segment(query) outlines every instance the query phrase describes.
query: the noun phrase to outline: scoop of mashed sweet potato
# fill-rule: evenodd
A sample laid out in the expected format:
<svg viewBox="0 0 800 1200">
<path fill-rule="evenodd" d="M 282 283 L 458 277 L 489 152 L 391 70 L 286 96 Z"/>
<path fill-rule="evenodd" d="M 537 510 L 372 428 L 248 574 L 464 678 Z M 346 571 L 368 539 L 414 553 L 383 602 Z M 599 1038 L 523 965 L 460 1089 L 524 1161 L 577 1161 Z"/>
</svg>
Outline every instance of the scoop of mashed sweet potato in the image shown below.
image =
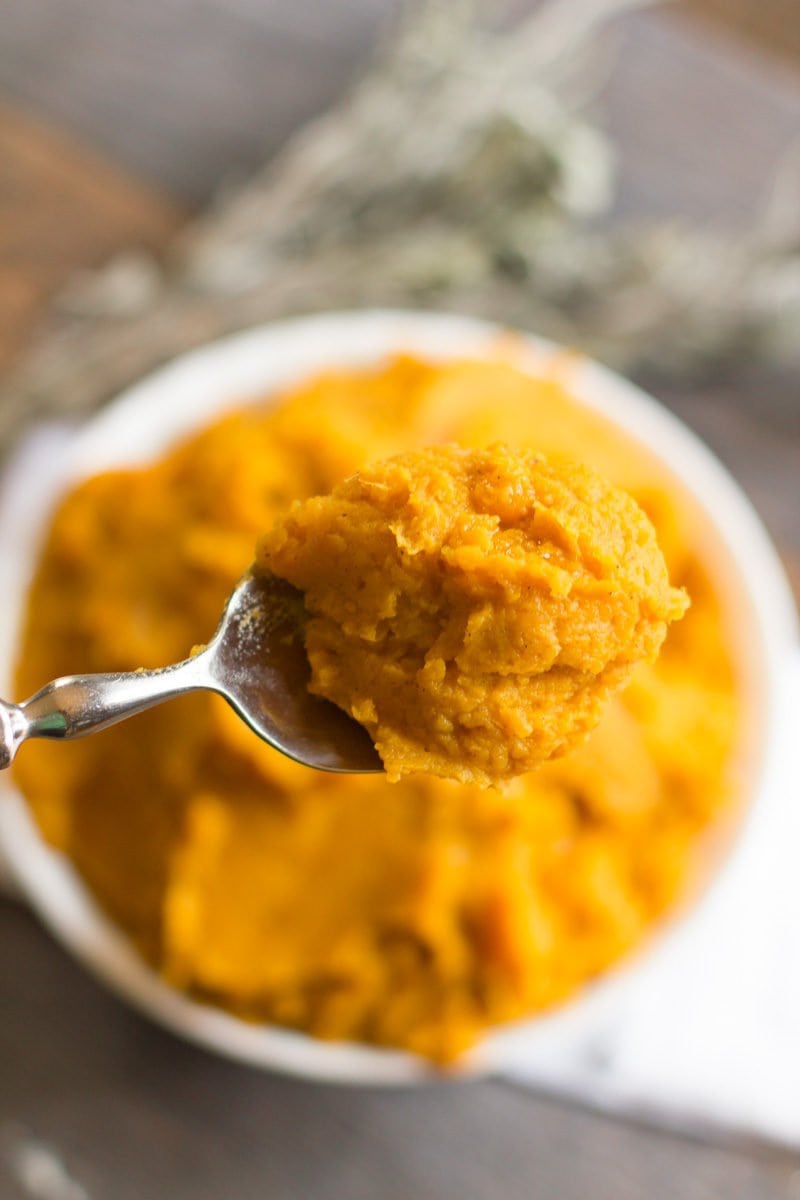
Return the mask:
<svg viewBox="0 0 800 1200">
<path fill-rule="evenodd" d="M 632 497 L 586 467 L 499 445 L 476 451 L 450 445 L 407 453 L 366 468 L 325 495 L 297 503 L 259 543 L 258 562 L 305 592 L 307 610 L 306 645 L 312 669 L 312 689 L 346 710 L 370 731 L 391 780 L 418 771 L 486 785 L 519 774 L 568 749 L 598 723 L 605 702 L 640 662 L 655 660 L 670 622 L 685 612 L 687 596 L 672 587 L 653 527 Z"/>
</svg>

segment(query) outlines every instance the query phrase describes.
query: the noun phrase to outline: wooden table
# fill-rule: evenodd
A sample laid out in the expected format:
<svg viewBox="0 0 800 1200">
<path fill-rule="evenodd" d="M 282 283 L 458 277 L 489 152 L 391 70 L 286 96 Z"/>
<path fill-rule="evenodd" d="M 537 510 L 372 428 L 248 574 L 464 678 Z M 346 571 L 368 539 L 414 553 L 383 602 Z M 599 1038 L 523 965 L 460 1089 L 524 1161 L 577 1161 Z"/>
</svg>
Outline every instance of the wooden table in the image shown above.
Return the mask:
<svg viewBox="0 0 800 1200">
<path fill-rule="evenodd" d="M 249 1200 L 290 1197 L 299 1200 L 586 1200 L 800 1198 L 800 1158 L 762 1147 L 707 1145 L 592 1114 L 497 1082 L 438 1086 L 410 1093 L 352 1091 L 287 1081 L 229 1064 L 179 1042 L 127 1010 L 84 974 L 19 906 L 0 902 L 0 1200 L 161 1200 Z M 98 261 L 129 241 L 163 246 L 187 209 L 207 198 L 217 180 L 247 169 L 299 119 L 335 93 L 379 28 L 393 0 L 360 0 L 327 9 L 311 0 L 238 0 L 200 5 L 112 0 L 6 0 L 0 32 L 0 97 L 17 107 L 0 109 L 0 356 L 11 359 L 49 291 L 75 267 Z M 684 20 L 639 15 L 627 21 L 622 56 L 607 93 L 609 120 L 624 148 L 622 209 L 687 214 L 715 222 L 743 222 L 755 211 L 761 181 L 800 127 L 800 76 L 747 53 Z M 728 461 L 764 516 L 792 571 L 800 559 L 800 417 L 797 379 L 752 377 L 665 397 Z M 83 135 L 94 148 L 87 152 L 21 114 L 25 106 Z M 51 1147 L 77 1182 L 70 1188 L 42 1144 Z M 779 0 L 791 18 L 797 0 Z"/>
</svg>

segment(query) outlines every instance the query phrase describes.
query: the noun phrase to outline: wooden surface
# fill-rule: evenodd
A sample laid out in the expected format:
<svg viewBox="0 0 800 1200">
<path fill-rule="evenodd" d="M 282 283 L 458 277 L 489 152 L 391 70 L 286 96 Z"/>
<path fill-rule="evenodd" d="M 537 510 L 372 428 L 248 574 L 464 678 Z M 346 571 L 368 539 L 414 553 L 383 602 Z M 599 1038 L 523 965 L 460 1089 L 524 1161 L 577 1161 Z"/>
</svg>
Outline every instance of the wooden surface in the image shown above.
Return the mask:
<svg viewBox="0 0 800 1200">
<path fill-rule="evenodd" d="M 0 90 L 19 104 L 69 131 L 138 177 L 197 207 L 204 202 L 220 183 L 242 177 L 302 121 L 325 106 L 338 94 L 369 48 L 399 11 L 401 0 L 101 0 L 3 0 L 0 19 Z"/>
<path fill-rule="evenodd" d="M 180 225 L 178 205 L 127 177 L 97 156 L 71 142 L 67 137 L 6 106 L 0 105 L 0 330 L 0 370 L 12 358 L 36 320 L 47 297 L 78 269 L 102 263 L 110 254 L 128 246 L 162 247 Z"/>
<path fill-rule="evenodd" d="M 800 7 L 795 0 L 684 0 L 688 5 L 702 15 L 710 17 L 721 26 L 734 29 L 742 38 L 758 43 L 788 59 L 800 60 Z"/>
<path fill-rule="evenodd" d="M 0 902 L 0 1200 L 264 1200 L 453 1200 L 710 1200 L 799 1200 L 800 1157 L 759 1147 L 707 1145 L 599 1116 L 494 1082 L 397 1094 L 318 1087 L 267 1076 L 220 1060 L 180 1043 L 130 1012 L 86 976 L 19 906 Z M 352 0 L 336 6 L 305 0 L 214 0 L 191 6 L 180 0 L 58 0 L 6 0 L 0 27 L 0 94 L 70 128 L 146 183 L 127 183 L 112 169 L 6 111 L 0 118 L 0 333 L 9 347 L 45 294 L 75 264 L 94 261 L 130 239 L 159 244 L 174 227 L 177 206 L 204 201 L 219 181 L 246 170 L 300 118 L 335 94 L 396 5 L 390 0 Z M 623 146 L 621 209 L 628 212 L 679 213 L 734 225 L 754 218 L 765 176 L 800 129 L 800 80 L 683 19 L 638 15 L 625 24 L 621 57 L 606 93 L 608 120 Z M 800 403 L 796 378 L 739 378 L 665 398 L 734 468 L 790 562 L 800 562 Z"/>
</svg>

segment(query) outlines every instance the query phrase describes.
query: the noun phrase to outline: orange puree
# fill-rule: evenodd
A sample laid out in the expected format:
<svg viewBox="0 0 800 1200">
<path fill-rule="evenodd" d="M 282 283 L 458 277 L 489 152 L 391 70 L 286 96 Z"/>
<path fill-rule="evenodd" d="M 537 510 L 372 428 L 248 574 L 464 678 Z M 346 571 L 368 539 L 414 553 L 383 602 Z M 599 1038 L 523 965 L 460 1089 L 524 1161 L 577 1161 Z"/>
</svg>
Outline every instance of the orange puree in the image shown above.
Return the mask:
<svg viewBox="0 0 800 1200">
<path fill-rule="evenodd" d="M 734 808 L 733 749 L 737 739 L 738 695 L 715 587 L 707 576 L 682 499 L 654 461 L 607 423 L 572 400 L 556 369 L 535 379 L 503 361 L 424 362 L 405 357 L 371 369 L 330 371 L 281 396 L 227 415 L 148 466 L 106 473 L 81 484 L 65 497 L 53 519 L 31 590 L 17 680 L 21 696 L 61 673 L 161 665 L 180 658 L 209 634 L 259 535 L 287 513 L 293 501 L 327 492 L 369 463 L 429 445 L 452 443 L 481 448 L 498 443 L 584 461 L 633 494 L 654 523 L 673 583 L 688 590 L 692 608 L 670 629 L 657 661 L 637 666 L 626 688 L 612 697 L 598 726 L 576 750 L 494 790 L 417 773 L 391 785 L 381 776 L 339 777 L 297 767 L 254 737 L 220 699 L 183 698 L 88 739 L 64 745 L 41 742 L 25 747 L 14 772 L 45 836 L 68 854 L 98 901 L 158 971 L 178 988 L 251 1019 L 279 1023 L 319 1036 L 406 1047 L 442 1062 L 454 1058 L 491 1026 L 557 1005 L 638 945 L 662 916 L 682 900 L 706 860 L 708 842 Z"/>
<path fill-rule="evenodd" d="M 650 521 L 629 495 L 584 467 L 499 445 L 479 451 L 446 446 L 408 453 L 368 467 L 323 496 L 297 502 L 259 543 L 258 563 L 304 591 L 307 609 L 306 646 L 312 669 L 312 689 L 345 709 L 370 731 L 391 780 L 419 771 L 485 785 L 531 770 L 552 756 L 566 752 L 599 721 L 605 701 L 628 680 L 637 663 L 655 660 L 671 620 L 684 614 L 687 597 L 669 586 L 667 568 Z"/>
</svg>

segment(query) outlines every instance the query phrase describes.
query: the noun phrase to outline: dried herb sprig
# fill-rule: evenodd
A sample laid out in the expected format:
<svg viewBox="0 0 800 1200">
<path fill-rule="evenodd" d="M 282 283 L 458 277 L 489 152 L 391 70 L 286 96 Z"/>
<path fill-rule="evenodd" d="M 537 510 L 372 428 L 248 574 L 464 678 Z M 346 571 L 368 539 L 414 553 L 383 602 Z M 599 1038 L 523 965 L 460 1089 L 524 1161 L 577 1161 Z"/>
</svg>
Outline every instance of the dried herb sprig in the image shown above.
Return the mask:
<svg viewBox="0 0 800 1200">
<path fill-rule="evenodd" d="M 376 304 L 422 305 L 477 313 L 552 335 L 626 369 L 651 368 L 679 377 L 755 355 L 771 360 L 796 352 L 800 339 L 800 186 L 791 171 L 775 184 L 768 218 L 747 236 L 716 236 L 680 225 L 603 229 L 596 223 L 613 205 L 613 148 L 589 119 L 602 32 L 614 15 L 649 0 L 550 0 L 512 30 L 486 29 L 478 5 L 458 0 L 429 0 L 378 55 L 372 67 L 338 106 L 297 134 L 282 153 L 237 194 L 226 198 L 183 236 L 163 269 L 141 257 L 119 259 L 102 272 L 75 281 L 61 298 L 47 334 L 0 393 L 0 440 L 36 413 L 88 412 L 127 382 L 166 358 L 225 332 L 283 315 L 321 309 Z"/>
</svg>

